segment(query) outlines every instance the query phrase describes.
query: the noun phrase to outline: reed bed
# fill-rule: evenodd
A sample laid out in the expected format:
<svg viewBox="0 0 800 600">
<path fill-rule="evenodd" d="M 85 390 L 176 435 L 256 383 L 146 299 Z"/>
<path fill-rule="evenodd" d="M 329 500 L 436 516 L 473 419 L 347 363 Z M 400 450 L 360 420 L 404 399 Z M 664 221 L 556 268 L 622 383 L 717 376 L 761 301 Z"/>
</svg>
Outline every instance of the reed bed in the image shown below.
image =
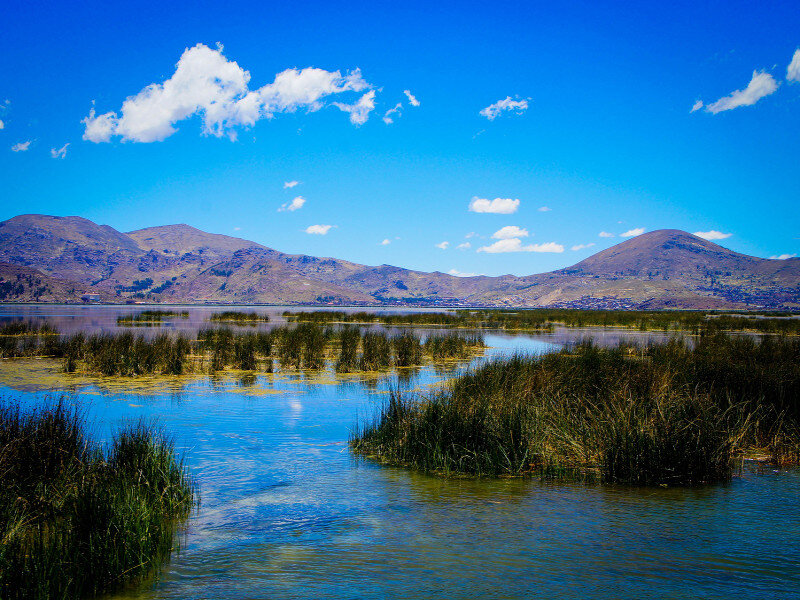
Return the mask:
<svg viewBox="0 0 800 600">
<path fill-rule="evenodd" d="M 118 317 L 116 321 L 118 326 L 137 326 L 160 325 L 163 320 L 173 318 L 189 319 L 189 311 L 183 311 L 179 312 L 175 311 L 146 310 L 132 315 L 126 315 Z"/>
<path fill-rule="evenodd" d="M 92 597 L 153 576 L 171 552 L 177 525 L 188 516 L 196 500 L 194 484 L 180 458 L 176 456 L 172 441 L 159 429 L 143 421 L 120 430 L 107 447 L 92 440 L 81 413 L 61 402 L 27 410 L 11 401 L 0 402 L 0 596 L 7 600 L 66 599 Z"/>
<path fill-rule="evenodd" d="M 324 311 L 284 312 L 284 316 L 290 321 L 316 323 L 379 323 L 391 326 L 429 326 L 459 328 L 483 328 L 534 331 L 550 331 L 556 325 L 575 328 L 586 327 L 623 327 L 641 330 L 676 331 L 685 331 L 698 334 L 702 331 L 747 331 L 761 333 L 790 334 L 795 335 L 800 334 L 800 320 L 786 313 L 764 315 L 755 313 L 726 314 L 708 311 L 633 311 L 553 309 L 484 310 L 461 309 L 446 313 L 438 312 L 428 312 L 397 315 L 365 312 Z"/>
<path fill-rule="evenodd" d="M 350 441 L 351 449 L 382 461 L 446 475 L 533 476 L 642 485 L 682 485 L 730 479 L 734 458 L 753 450 L 769 453 L 776 462 L 797 462 L 800 457 L 800 340 L 786 338 L 757 340 L 707 334 L 692 349 L 680 340 L 641 347 L 626 345 L 604 350 L 587 341 L 551 355 L 497 359 L 455 379 L 447 390 L 429 395 L 404 395 L 394 390 L 374 420 L 359 423 Z"/>
<path fill-rule="evenodd" d="M 211 322 L 228 322 L 236 324 L 264 323 L 270 320 L 268 315 L 261 314 L 254 312 L 230 311 L 222 311 L 224 312 L 214 313 L 208 318 Z"/>
</svg>

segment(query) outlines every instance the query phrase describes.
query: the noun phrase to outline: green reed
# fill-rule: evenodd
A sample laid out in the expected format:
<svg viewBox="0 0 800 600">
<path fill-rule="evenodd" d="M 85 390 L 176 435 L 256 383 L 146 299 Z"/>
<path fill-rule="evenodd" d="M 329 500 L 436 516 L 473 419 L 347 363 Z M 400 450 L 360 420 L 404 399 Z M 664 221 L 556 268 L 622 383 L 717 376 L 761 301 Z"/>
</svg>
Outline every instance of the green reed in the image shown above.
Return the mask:
<svg viewBox="0 0 800 600">
<path fill-rule="evenodd" d="M 145 310 L 132 315 L 126 315 L 117 317 L 117 325 L 126 326 L 124 325 L 133 326 L 160 325 L 163 320 L 173 318 L 179 318 L 186 319 L 190 316 L 188 311 L 183 311 L 179 312 L 175 311 Z"/>
<path fill-rule="evenodd" d="M 0 592 L 0 598 L 13 599 L 86 598 L 118 589 L 133 582 L 155 575 L 173 548 L 176 526 L 188 516 L 195 502 L 195 487 L 181 460 L 176 456 L 172 442 L 161 430 L 142 422 L 121 429 L 107 447 L 92 440 L 82 414 L 61 402 L 30 409 L 8 401 L 0 403 Z"/>
<path fill-rule="evenodd" d="M 478 475 L 533 475 L 543 477 L 591 479 L 632 484 L 691 484 L 730 478 L 733 458 L 753 449 L 768 453 L 778 462 L 797 462 L 800 457 L 800 340 L 787 338 L 757 340 L 716 334 L 704 336 L 693 348 L 681 340 L 641 347 L 626 345 L 604 350 L 587 341 L 550 355 L 497 359 L 455 379 L 447 390 L 427 396 L 393 393 L 374 421 L 359 424 L 350 442 L 355 451 L 381 460 L 432 472 Z"/>
</svg>

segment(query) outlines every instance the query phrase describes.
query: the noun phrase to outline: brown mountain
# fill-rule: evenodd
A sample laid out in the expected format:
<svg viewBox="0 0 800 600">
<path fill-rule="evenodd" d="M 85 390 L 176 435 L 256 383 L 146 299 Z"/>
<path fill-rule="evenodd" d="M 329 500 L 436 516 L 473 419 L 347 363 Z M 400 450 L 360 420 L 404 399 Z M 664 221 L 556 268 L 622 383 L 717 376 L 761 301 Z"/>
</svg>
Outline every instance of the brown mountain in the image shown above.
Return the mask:
<svg viewBox="0 0 800 600">
<path fill-rule="evenodd" d="M 377 304 L 594 307 L 598 308 L 671 307 L 699 308 L 790 307 L 800 304 L 800 259 L 772 260 L 743 255 L 680 230 L 660 230 L 634 237 L 571 266 L 554 272 L 520 277 L 511 276 L 458 278 L 440 272 L 426 273 L 387 265 L 367 266 L 338 259 L 286 254 L 247 240 L 205 232 L 186 225 L 159 226 L 123 233 L 78 217 L 56 217 L 41 215 L 22 215 L 0 223 L 0 261 L 41 271 L 38 276 L 53 278 L 52 294 L 38 298 L 68 301 L 88 291 L 99 294 L 102 299 L 182 302 L 344 304 Z M 63 281 L 76 287 L 72 295 Z"/>
</svg>

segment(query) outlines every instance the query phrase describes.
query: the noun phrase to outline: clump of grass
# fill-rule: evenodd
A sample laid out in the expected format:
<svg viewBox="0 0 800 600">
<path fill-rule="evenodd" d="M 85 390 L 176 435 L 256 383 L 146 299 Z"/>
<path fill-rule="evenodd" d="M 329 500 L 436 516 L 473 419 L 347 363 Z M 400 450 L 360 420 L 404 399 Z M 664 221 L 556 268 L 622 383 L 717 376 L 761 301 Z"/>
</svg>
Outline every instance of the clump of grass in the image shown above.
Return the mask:
<svg viewBox="0 0 800 600">
<path fill-rule="evenodd" d="M 341 346 L 339 356 L 335 367 L 337 372 L 352 372 L 358 370 L 358 352 L 361 339 L 361 334 L 359 328 L 346 326 L 340 331 L 339 336 Z"/>
<path fill-rule="evenodd" d="M 392 354 L 391 351 L 391 344 L 388 336 L 383 332 L 366 332 L 362 339 L 362 357 L 361 355 L 359 366 L 361 371 L 375 371 L 387 368 L 391 363 Z"/>
<path fill-rule="evenodd" d="M 546 477 L 595 479 L 628 484 L 692 484 L 730 478 L 733 458 L 750 449 L 765 450 L 783 462 L 797 460 L 800 446 L 800 340 L 786 338 L 755 340 L 717 334 L 702 338 L 693 348 L 679 340 L 643 347 L 625 345 L 605 350 L 586 341 L 555 354 L 496 360 L 455 379 L 448 390 L 429 396 L 403 396 L 395 391 L 374 421 L 360 424 L 350 443 L 354 450 L 393 463 L 433 472 L 478 475 L 535 475 Z"/>
<path fill-rule="evenodd" d="M 269 315 L 259 314 L 255 312 L 229 311 L 222 311 L 224 312 L 214 313 L 208 318 L 211 322 L 230 322 L 236 324 L 243 324 L 265 322 L 269 322 Z"/>
<path fill-rule="evenodd" d="M 187 517 L 195 501 L 195 488 L 170 439 L 154 426 L 141 422 L 120 430 L 107 448 L 91 440 L 85 421 L 77 410 L 69 408 L 62 402 L 34 409 L 23 409 L 17 403 L 0 403 L 0 596 L 9 599 L 83 598 L 107 592 L 154 574 L 172 550 L 176 525 Z"/>
<path fill-rule="evenodd" d="M 420 339 L 410 331 L 406 331 L 401 334 L 394 337 L 391 340 L 394 352 L 394 364 L 398 367 L 408 367 L 420 365 L 422 361 L 423 349 Z"/>
<path fill-rule="evenodd" d="M 483 339 L 481 335 L 453 331 L 445 334 L 432 335 L 427 338 L 424 345 L 424 350 L 435 360 L 455 358 L 467 358 L 470 356 L 472 349 L 485 347 Z"/>
<path fill-rule="evenodd" d="M 187 358 L 191 349 L 190 343 L 183 335 L 173 336 L 161 334 L 150 340 L 127 332 L 120 334 L 96 334 L 84 339 L 80 337 L 66 340 L 66 346 L 70 348 L 76 345 L 78 341 L 83 341 L 80 351 L 70 351 L 65 366 L 67 371 L 76 364 L 75 355 L 80 353 L 90 370 L 108 376 L 119 376 L 128 377 L 151 374 L 163 374 L 178 375 L 184 372 Z"/>
</svg>

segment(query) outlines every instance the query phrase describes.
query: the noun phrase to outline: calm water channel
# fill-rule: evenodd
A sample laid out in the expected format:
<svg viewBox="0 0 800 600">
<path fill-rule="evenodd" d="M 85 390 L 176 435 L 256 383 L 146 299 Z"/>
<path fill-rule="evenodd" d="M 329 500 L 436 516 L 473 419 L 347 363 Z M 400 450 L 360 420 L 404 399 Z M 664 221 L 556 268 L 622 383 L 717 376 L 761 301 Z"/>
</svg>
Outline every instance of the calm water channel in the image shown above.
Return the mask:
<svg viewBox="0 0 800 600">
<path fill-rule="evenodd" d="M 651 489 L 547 483 L 525 480 L 446 480 L 377 465 L 349 454 L 346 439 L 359 416 L 371 415 L 396 378 L 376 380 L 281 373 L 244 380 L 236 376 L 129 383 L 77 380 L 62 384 L 86 409 L 102 437 L 124 420 L 154 416 L 173 434 L 198 483 L 202 504 L 181 535 L 181 548 L 156 582 L 114 597 L 131 599 L 384 598 L 800 598 L 800 471 L 766 468 L 747 463 L 730 484 L 690 489 Z M 0 318 L 46 318 L 63 331 L 115 330 L 117 317 L 143 307 L 0 307 Z M 535 336 L 487 334 L 488 353 L 545 352 L 588 332 L 562 330 Z M 8 377 L 9 364 L 0 393 L 35 403 L 63 376 Z M 189 308 L 190 317 L 167 322 L 160 328 L 198 329 L 216 308 Z M 451 374 L 426 368 L 404 385 L 422 389 Z M 601 344 L 653 336 L 616 330 L 590 332 Z M 271 314 L 277 323 L 282 309 L 257 309 Z"/>
</svg>

